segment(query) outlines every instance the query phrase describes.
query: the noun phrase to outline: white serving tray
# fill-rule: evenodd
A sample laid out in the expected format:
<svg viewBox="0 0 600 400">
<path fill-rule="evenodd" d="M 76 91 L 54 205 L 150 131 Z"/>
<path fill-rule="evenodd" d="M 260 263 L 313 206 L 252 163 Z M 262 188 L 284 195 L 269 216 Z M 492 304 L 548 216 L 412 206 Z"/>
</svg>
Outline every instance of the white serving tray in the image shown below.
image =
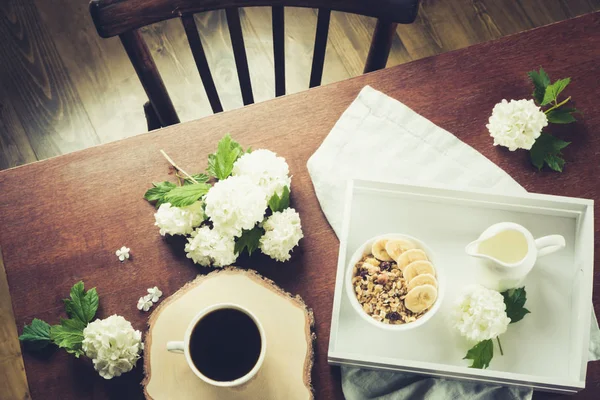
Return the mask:
<svg viewBox="0 0 600 400">
<path fill-rule="evenodd" d="M 428 187 L 355 180 L 348 183 L 343 231 L 341 236 L 328 357 L 329 364 L 356 366 L 373 369 L 392 370 L 507 385 L 524 386 L 555 392 L 574 393 L 585 387 L 592 306 L 594 233 L 593 200 L 534 194 L 511 196 Z M 504 356 L 495 348 L 493 360 L 487 370 L 467 368 L 468 360 L 462 360 L 470 345 L 451 328 L 447 319 L 449 309 L 464 286 L 474 283 L 472 259 L 464 252 L 465 245 L 476 238 L 490 225 L 509 220 L 523 225 L 537 237 L 552 234 L 562 234 L 566 240 L 566 249 L 540 259 L 524 283 L 527 291 L 527 307 L 532 313 L 510 327 L 501 337 Z M 396 332 L 379 329 L 359 316 L 349 303 L 344 285 L 344 271 L 353 252 L 369 238 L 386 233 L 404 233 L 420 239 L 432 249 L 438 259 L 436 267 L 444 269 L 447 285 L 441 307 L 437 314 L 423 326 L 411 331 Z"/>
</svg>

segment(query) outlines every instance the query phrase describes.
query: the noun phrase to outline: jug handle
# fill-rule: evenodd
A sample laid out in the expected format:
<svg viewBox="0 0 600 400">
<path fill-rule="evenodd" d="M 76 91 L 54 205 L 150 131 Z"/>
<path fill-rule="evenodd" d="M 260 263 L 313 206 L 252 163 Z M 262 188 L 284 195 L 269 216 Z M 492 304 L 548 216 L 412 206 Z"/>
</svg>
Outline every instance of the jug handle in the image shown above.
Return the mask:
<svg viewBox="0 0 600 400">
<path fill-rule="evenodd" d="M 538 250 L 538 258 L 552 253 L 561 249 L 565 247 L 565 240 L 563 236 L 559 235 L 549 235 L 536 239 L 535 243 Z"/>
</svg>

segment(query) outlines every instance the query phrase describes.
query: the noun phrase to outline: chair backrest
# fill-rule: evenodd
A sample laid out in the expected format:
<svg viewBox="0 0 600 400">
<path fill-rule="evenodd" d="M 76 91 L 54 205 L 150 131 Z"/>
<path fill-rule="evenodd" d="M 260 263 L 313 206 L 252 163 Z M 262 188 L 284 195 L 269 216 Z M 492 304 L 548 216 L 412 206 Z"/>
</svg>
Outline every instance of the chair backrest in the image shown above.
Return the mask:
<svg viewBox="0 0 600 400">
<path fill-rule="evenodd" d="M 275 78 L 275 96 L 285 95 L 284 6 L 318 8 L 318 14 L 314 49 L 309 87 L 320 86 L 324 63 L 331 11 L 342 11 L 378 18 L 364 71 L 368 72 L 385 67 L 397 23 L 412 23 L 416 17 L 419 0 L 139 0 L 91 0 L 90 12 L 99 35 L 105 38 L 119 36 L 142 84 L 161 125 L 166 126 L 178 123 L 179 119 L 149 50 L 138 29 L 150 24 L 173 18 L 181 19 L 194 59 L 213 111 L 217 113 L 223 110 L 209 67 L 193 15 L 202 12 L 220 9 L 225 9 L 244 106 L 254 102 L 238 7 L 270 6 L 272 10 L 273 42 Z"/>
</svg>

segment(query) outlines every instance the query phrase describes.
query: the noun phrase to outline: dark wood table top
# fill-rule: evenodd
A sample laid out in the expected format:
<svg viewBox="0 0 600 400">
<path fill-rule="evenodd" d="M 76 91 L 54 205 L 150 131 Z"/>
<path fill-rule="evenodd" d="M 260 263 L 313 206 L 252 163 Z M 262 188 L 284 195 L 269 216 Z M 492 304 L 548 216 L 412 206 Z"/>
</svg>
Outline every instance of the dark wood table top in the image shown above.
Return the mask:
<svg viewBox="0 0 600 400">
<path fill-rule="evenodd" d="M 100 296 L 99 318 L 118 313 L 130 320 L 136 329 L 145 329 L 148 314 L 137 311 L 136 302 L 145 289 L 157 284 L 167 297 L 199 273 L 207 273 L 184 257 L 181 241 L 162 238 L 154 224 L 154 208 L 141 198 L 151 182 L 166 179 L 169 167 L 158 151 L 163 149 L 188 171 L 202 171 L 206 166 L 206 155 L 214 150 L 219 139 L 227 132 L 245 146 L 270 149 L 287 158 L 293 178 L 292 202 L 301 214 L 305 236 L 289 265 L 276 265 L 265 258 L 241 259 L 238 265 L 258 270 L 292 293 L 299 294 L 315 312 L 317 340 L 313 382 L 317 399 L 342 398 L 339 369 L 330 367 L 326 361 L 338 247 L 338 241 L 320 209 L 305 164 L 346 108 L 366 84 L 396 98 L 484 154 L 532 192 L 600 199 L 600 113 L 596 106 L 600 92 L 600 13 L 596 13 L 509 37 L 288 96 L 10 170 L 0 172 L 0 245 L 7 274 L 15 318 L 19 330 L 35 316 L 55 324 L 63 313 L 62 300 L 76 281 L 83 280 L 87 287 L 96 287 Z M 554 133 L 573 142 L 564 153 L 568 162 L 564 173 L 538 172 L 529 164 L 527 152 L 511 152 L 493 146 L 485 127 L 493 105 L 503 99 L 529 98 L 532 91 L 526 73 L 542 65 L 553 79 L 571 76 L 572 82 L 565 93 L 572 96 L 583 115 L 578 123 L 552 128 Z M 133 372 L 109 382 L 99 377 L 88 361 L 60 352 L 42 356 L 23 353 L 32 398 L 80 399 L 85 398 L 141 398 L 141 362 Z M 574 398 L 600 398 L 600 363 L 589 363 L 586 389 Z M 124 244 L 132 249 L 132 261 L 120 264 L 113 253 Z M 596 312 L 600 312 L 600 277 L 596 271 L 594 301 Z M 600 223 L 596 220 L 596 248 Z"/>
</svg>

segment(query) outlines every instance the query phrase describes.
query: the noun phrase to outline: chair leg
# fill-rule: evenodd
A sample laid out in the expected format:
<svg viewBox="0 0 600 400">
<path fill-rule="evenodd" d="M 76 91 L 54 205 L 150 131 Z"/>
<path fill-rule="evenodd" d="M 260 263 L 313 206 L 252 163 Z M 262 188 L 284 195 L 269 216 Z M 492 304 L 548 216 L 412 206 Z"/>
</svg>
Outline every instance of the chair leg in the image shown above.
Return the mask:
<svg viewBox="0 0 600 400">
<path fill-rule="evenodd" d="M 148 131 L 150 131 L 161 128 L 162 127 L 158 117 L 154 109 L 150 103 L 149 101 L 143 104 L 143 106 L 145 115 L 147 122 L 148 127 Z"/>
<path fill-rule="evenodd" d="M 393 37 L 396 32 L 397 23 L 395 23 L 378 19 L 373 35 L 367 59 L 363 73 L 366 73 L 385 68 L 391 47 Z"/>
</svg>

